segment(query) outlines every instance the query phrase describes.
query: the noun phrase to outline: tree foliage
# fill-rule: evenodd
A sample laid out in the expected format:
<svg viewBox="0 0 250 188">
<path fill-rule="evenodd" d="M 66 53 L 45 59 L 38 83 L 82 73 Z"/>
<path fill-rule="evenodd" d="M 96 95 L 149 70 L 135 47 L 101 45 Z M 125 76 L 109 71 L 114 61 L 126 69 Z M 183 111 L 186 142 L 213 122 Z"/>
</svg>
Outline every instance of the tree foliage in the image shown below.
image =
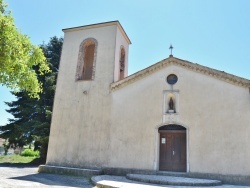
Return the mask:
<svg viewBox="0 0 250 188">
<path fill-rule="evenodd" d="M 32 45 L 28 36 L 24 35 L 18 30 L 14 24 L 14 20 L 10 12 L 5 10 L 6 6 L 3 2 L 3 0 L 0 0 L 0 83 L 15 91 L 20 90 L 27 91 L 30 96 L 35 97 L 39 97 L 38 95 L 42 90 L 42 85 L 37 78 L 37 74 L 42 75 L 45 73 L 49 72 L 49 68 L 45 58 L 42 51 L 38 46 Z M 33 66 L 38 66 L 38 71 L 36 72 L 34 71 Z"/>
<path fill-rule="evenodd" d="M 46 158 L 50 128 L 52 109 L 53 102 L 56 85 L 56 82 L 61 52 L 63 40 L 62 38 L 52 37 L 48 44 L 44 44 L 40 46 L 44 54 L 48 61 L 51 72 L 41 75 L 36 76 L 42 85 L 43 90 L 39 95 L 39 99 L 35 98 L 30 98 L 26 91 L 20 91 L 16 93 L 12 92 L 16 97 L 17 101 L 7 102 L 5 103 L 10 107 L 6 111 L 14 116 L 14 119 L 9 119 L 9 123 L 5 126 L 1 126 L 1 132 L 0 137 L 7 139 L 12 148 L 18 147 L 22 147 L 35 141 L 35 149 L 40 149 L 40 156 L 44 162 Z M 38 73 L 38 68 L 34 66 L 34 71 Z"/>
</svg>

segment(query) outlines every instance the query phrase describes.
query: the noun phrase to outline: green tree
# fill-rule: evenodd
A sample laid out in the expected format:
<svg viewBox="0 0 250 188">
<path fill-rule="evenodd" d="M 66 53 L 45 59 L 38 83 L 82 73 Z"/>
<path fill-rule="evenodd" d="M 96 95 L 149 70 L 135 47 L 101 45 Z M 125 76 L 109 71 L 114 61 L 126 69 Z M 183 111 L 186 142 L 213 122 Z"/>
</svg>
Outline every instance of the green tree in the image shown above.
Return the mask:
<svg viewBox="0 0 250 188">
<path fill-rule="evenodd" d="M 38 100 L 39 104 L 38 103 L 39 109 L 37 118 L 40 114 L 40 117 L 35 120 L 33 125 L 34 129 L 33 136 L 41 147 L 40 150 L 40 157 L 42 161 L 46 160 L 49 137 L 51 120 L 52 113 L 52 109 L 54 98 L 55 93 L 57 76 L 59 67 L 61 51 L 62 50 L 63 40 L 62 38 L 52 37 L 49 42 L 50 43 L 41 45 L 41 47 L 47 60 L 49 63 L 50 68 L 52 72 L 48 73 L 44 76 L 40 76 L 39 79 L 43 84 L 43 90 L 44 90 L 40 95 L 40 100 Z"/>
<path fill-rule="evenodd" d="M 10 147 L 10 146 L 6 140 L 5 140 L 3 144 L 4 150 L 4 155 L 7 155 L 8 151 Z"/>
<path fill-rule="evenodd" d="M 29 96 L 34 97 L 39 97 L 38 93 L 42 92 L 42 84 L 38 81 L 37 77 L 37 73 L 41 75 L 45 73 L 49 72 L 49 68 L 45 58 L 42 51 L 38 46 L 32 45 L 28 36 L 24 35 L 18 30 L 14 24 L 14 20 L 10 12 L 5 10 L 6 6 L 3 2 L 3 0 L 0 0 L 0 83 L 15 91 L 22 90 L 28 92 Z M 37 72 L 34 71 L 33 66 L 39 67 Z"/>
<path fill-rule="evenodd" d="M 5 102 L 10 108 L 6 111 L 12 114 L 14 117 L 13 119 L 9 119 L 9 123 L 5 126 L 1 126 L 1 132 L 0 137 L 7 139 L 11 147 L 21 147 L 35 141 L 35 149 L 40 149 L 40 157 L 42 162 L 46 161 L 47 150 L 50 130 L 51 116 L 55 90 L 56 86 L 56 82 L 63 40 L 62 38 L 52 37 L 48 44 L 44 44 L 40 46 L 44 54 L 47 59 L 51 72 L 42 75 L 38 75 L 38 79 L 42 84 L 43 90 L 39 95 L 39 99 L 35 98 L 30 98 L 27 92 L 23 91 L 12 93 L 16 96 L 17 100 L 10 102 Z M 34 67 L 35 71 L 37 72 L 37 67 Z"/>
<path fill-rule="evenodd" d="M 26 92 L 19 92 L 15 93 L 13 92 L 11 93 L 16 96 L 17 101 L 7 102 L 4 103 L 10 107 L 10 109 L 6 110 L 7 112 L 12 114 L 14 118 L 13 119 L 9 119 L 9 123 L 5 126 L 2 126 L 1 129 L 2 133 L 1 133 L 0 137 L 5 139 L 9 141 L 8 142 L 9 147 L 13 148 L 22 147 L 27 144 L 31 142 L 33 140 L 29 130 L 30 122 L 30 120 L 34 114 L 34 108 L 35 108 L 34 104 L 37 100 L 38 99 L 31 98 L 28 96 Z"/>
</svg>

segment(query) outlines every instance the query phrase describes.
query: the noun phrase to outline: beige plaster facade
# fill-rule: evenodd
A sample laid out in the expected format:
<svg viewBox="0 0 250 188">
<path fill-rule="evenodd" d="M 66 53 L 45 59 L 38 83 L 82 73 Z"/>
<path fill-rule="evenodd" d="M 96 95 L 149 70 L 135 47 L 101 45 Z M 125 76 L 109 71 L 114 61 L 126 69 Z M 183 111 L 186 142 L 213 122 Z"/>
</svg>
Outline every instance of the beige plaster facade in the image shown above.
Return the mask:
<svg viewBox="0 0 250 188">
<path fill-rule="evenodd" d="M 159 149 L 160 142 L 158 129 L 162 126 L 174 124 L 186 127 L 186 147 L 187 172 L 207 173 L 231 175 L 250 175 L 250 150 L 248 146 L 250 142 L 250 96 L 249 92 L 250 84 L 249 80 L 176 58 L 171 56 L 147 68 L 132 75 L 128 76 L 128 48 L 130 41 L 119 22 L 115 21 L 64 30 L 65 34 L 54 104 L 47 160 L 46 164 L 50 165 L 71 167 L 110 168 L 120 168 L 152 170 L 159 170 Z M 75 80 L 77 66 L 79 49 L 81 42 L 89 38 L 94 38 L 97 42 L 95 69 L 95 76 L 93 80 Z M 125 48 L 125 78 L 119 81 L 119 61 L 121 48 Z M 178 78 L 177 83 L 172 86 L 165 81 L 169 74 L 175 74 Z M 175 108 L 175 113 L 168 113 L 168 102 L 170 97 L 174 98 Z"/>
</svg>

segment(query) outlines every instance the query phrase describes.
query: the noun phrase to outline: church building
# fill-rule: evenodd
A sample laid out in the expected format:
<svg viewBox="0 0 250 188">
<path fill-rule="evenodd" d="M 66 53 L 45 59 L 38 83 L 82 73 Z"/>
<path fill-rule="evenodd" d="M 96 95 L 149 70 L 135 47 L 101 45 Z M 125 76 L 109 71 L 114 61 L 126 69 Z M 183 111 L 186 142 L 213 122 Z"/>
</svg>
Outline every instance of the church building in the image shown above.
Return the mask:
<svg viewBox="0 0 250 188">
<path fill-rule="evenodd" d="M 45 168 L 53 167 L 103 169 L 111 169 L 182 172 L 201 174 L 244 177 L 250 178 L 250 80 L 177 58 L 172 55 L 132 75 L 128 75 L 128 55 L 131 42 L 119 21 L 108 22 L 72 28 L 64 29 L 64 41 L 55 96 L 47 159 Z"/>
</svg>

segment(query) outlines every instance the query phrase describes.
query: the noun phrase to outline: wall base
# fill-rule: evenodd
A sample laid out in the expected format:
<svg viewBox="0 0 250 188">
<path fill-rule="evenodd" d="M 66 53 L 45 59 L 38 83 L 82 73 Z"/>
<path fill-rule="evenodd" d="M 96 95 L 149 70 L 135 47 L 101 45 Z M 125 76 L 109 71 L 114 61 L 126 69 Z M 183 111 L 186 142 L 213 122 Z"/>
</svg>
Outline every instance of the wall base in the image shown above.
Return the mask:
<svg viewBox="0 0 250 188">
<path fill-rule="evenodd" d="M 40 165 L 38 171 L 40 173 L 46 173 L 63 174 L 79 176 L 94 176 L 103 174 L 101 169 L 98 169 L 100 170 L 92 169 L 74 168 L 58 166 L 44 165 Z"/>
<path fill-rule="evenodd" d="M 95 176 L 103 174 L 108 175 L 125 176 L 128 174 L 137 174 L 158 175 L 174 176 L 183 177 L 197 178 L 206 179 L 214 179 L 219 180 L 223 182 L 223 184 L 242 185 L 250 185 L 250 175 L 227 175 L 219 174 L 203 173 L 187 172 L 189 173 L 171 172 L 162 171 L 148 170 L 137 169 L 117 168 L 109 168 L 105 167 L 101 169 L 93 169 L 75 168 L 58 166 L 46 165 L 40 165 L 38 171 L 44 173 L 66 174 L 70 175 L 83 176 Z"/>
</svg>

